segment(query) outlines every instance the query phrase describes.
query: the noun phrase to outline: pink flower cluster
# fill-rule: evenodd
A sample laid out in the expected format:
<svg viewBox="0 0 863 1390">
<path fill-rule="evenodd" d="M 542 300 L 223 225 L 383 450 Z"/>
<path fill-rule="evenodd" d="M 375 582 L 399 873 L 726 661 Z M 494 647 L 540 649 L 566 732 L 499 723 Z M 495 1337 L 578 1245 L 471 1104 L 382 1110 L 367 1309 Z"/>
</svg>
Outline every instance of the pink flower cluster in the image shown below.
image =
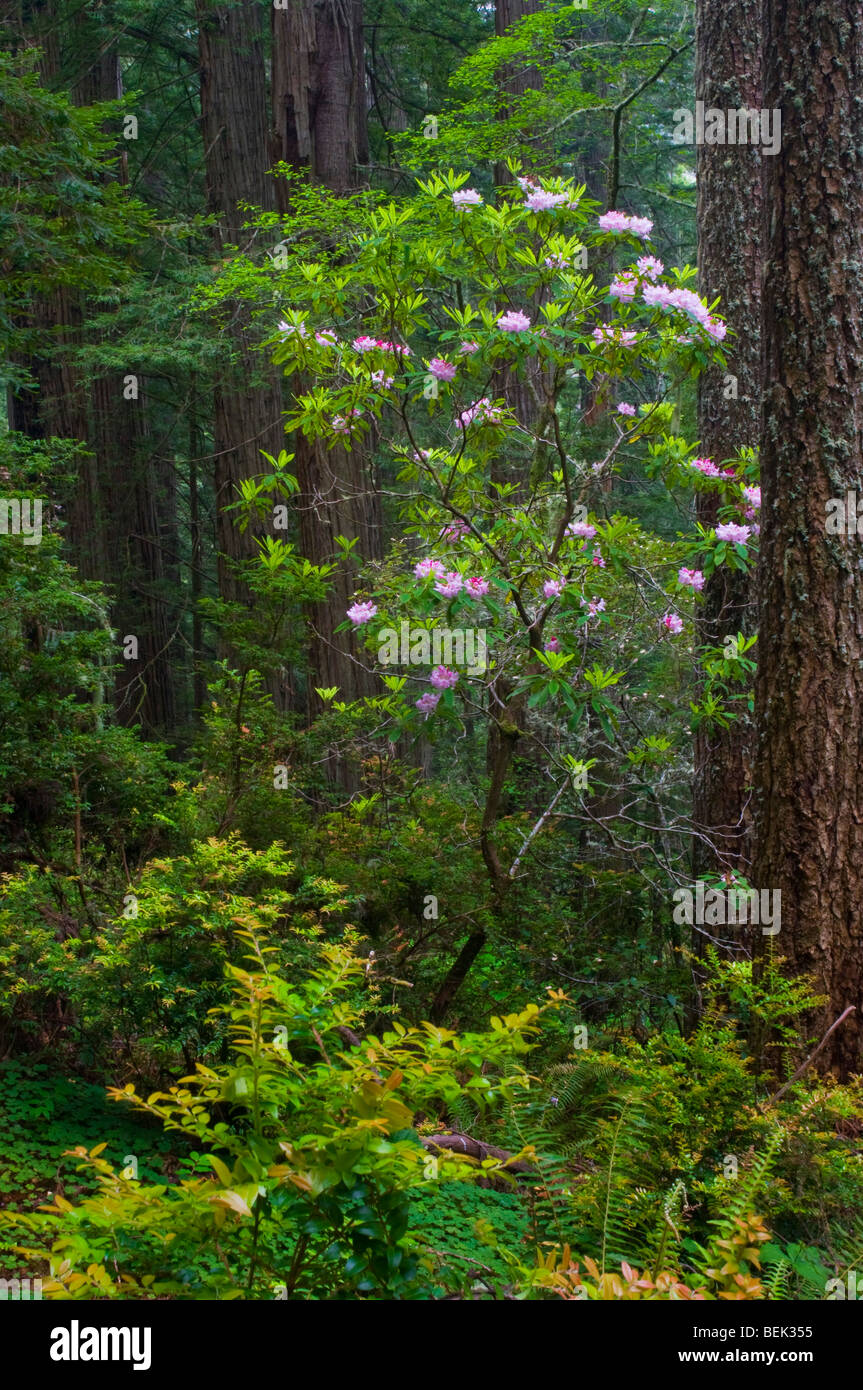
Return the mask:
<svg viewBox="0 0 863 1390">
<path fill-rule="evenodd" d="M 745 497 L 751 508 L 757 509 L 761 507 L 761 490 L 760 486 L 744 486 L 742 490 Z"/>
<path fill-rule="evenodd" d="M 457 542 L 464 537 L 471 534 L 470 527 L 464 522 L 459 519 L 447 525 L 442 531 L 440 539 L 447 543 L 452 544 Z"/>
<path fill-rule="evenodd" d="M 457 422 L 465 429 L 472 424 L 487 425 L 495 425 L 503 423 L 503 418 L 500 411 L 494 407 L 490 399 L 485 397 L 475 402 L 457 417 Z"/>
<path fill-rule="evenodd" d="M 531 326 L 531 319 L 520 310 L 511 310 L 504 313 L 498 318 L 497 325 L 501 331 L 513 333 L 527 331 Z"/>
<path fill-rule="evenodd" d="M 373 602 L 367 601 L 354 603 L 347 611 L 346 615 L 356 628 L 368 622 L 377 614 L 378 610 L 377 606 Z"/>
<path fill-rule="evenodd" d="M 470 577 L 465 580 L 465 588 L 473 597 L 478 598 L 482 597 L 488 593 L 490 585 L 488 581 L 479 577 Z"/>
<path fill-rule="evenodd" d="M 533 188 L 525 200 L 525 206 L 528 210 L 536 212 L 552 210 L 562 204 L 569 204 L 571 196 L 567 193 L 553 193 L 541 188 Z"/>
<path fill-rule="evenodd" d="M 635 416 L 637 412 L 635 406 L 626 402 L 620 402 L 617 407 L 618 413 L 625 416 Z"/>
<path fill-rule="evenodd" d="M 433 692 L 426 692 L 415 702 L 415 706 L 424 716 L 427 719 L 437 706 L 440 699 L 440 695 Z"/>
<path fill-rule="evenodd" d="M 462 355 L 471 355 L 479 350 L 479 345 L 476 341 L 470 340 L 461 341 L 459 350 Z"/>
<path fill-rule="evenodd" d="M 597 528 L 588 522 L 572 521 L 567 525 L 565 534 L 579 539 L 590 540 L 597 535 Z"/>
<path fill-rule="evenodd" d="M 543 594 L 546 599 L 551 599 L 559 596 L 564 586 L 562 581 L 552 579 L 545 581 L 543 587 Z"/>
<path fill-rule="evenodd" d="M 552 269 L 563 270 L 568 268 L 571 264 L 570 260 L 560 254 L 553 254 L 545 257 L 544 262 L 545 266 Z"/>
<path fill-rule="evenodd" d="M 338 346 L 338 339 L 335 333 L 331 330 L 324 330 L 315 331 L 315 339 L 320 346 L 327 347 Z"/>
<path fill-rule="evenodd" d="M 643 301 L 649 306 L 664 309 L 676 309 L 685 313 L 696 322 L 716 341 L 721 341 L 725 338 L 727 331 L 726 325 L 710 314 L 707 307 L 696 293 L 684 287 L 673 288 L 662 284 L 650 284 L 644 286 L 642 292 Z"/>
<path fill-rule="evenodd" d="M 697 458 L 692 460 L 690 466 L 705 476 L 713 478 L 720 476 L 720 471 L 716 464 L 709 458 Z"/>
<path fill-rule="evenodd" d="M 605 600 L 595 596 L 589 601 L 582 597 L 580 601 L 582 606 L 587 606 L 589 616 L 593 617 L 600 613 L 605 611 L 606 607 Z"/>
<path fill-rule="evenodd" d="M 336 415 L 332 421 L 332 428 L 335 433 L 346 434 L 350 434 L 351 428 L 351 419 L 361 417 L 362 411 L 357 408 L 353 408 L 346 416 Z"/>
<path fill-rule="evenodd" d="M 457 683 L 459 679 L 459 675 L 457 671 L 451 669 L 441 665 L 433 669 L 430 674 L 430 683 L 438 690 L 442 691 L 454 687 Z"/>
<path fill-rule="evenodd" d="M 598 222 L 600 230 L 611 232 L 630 232 L 640 238 L 645 238 L 649 237 L 653 224 L 650 219 L 634 217 L 621 212 L 612 210 L 599 217 Z"/>
<path fill-rule="evenodd" d="M 436 578 L 441 578 L 445 572 L 445 567 L 440 561 L 429 557 L 421 560 L 414 566 L 414 574 L 417 579 L 424 580 L 432 576 Z"/>
<path fill-rule="evenodd" d="M 716 536 L 718 541 L 728 543 L 739 544 L 745 546 L 751 534 L 752 528 L 734 523 L 727 523 L 716 526 Z"/>
<path fill-rule="evenodd" d="M 630 302 L 634 299 L 638 286 L 638 279 L 630 272 L 622 272 L 612 282 L 607 293 L 623 302 Z"/>
<path fill-rule="evenodd" d="M 446 382 L 452 381 L 456 374 L 456 366 L 441 358 L 435 357 L 429 361 L 428 366 L 429 373 L 438 380 Z"/>
<path fill-rule="evenodd" d="M 446 598 L 454 598 L 462 590 L 463 584 L 462 576 L 458 572 L 450 571 L 442 575 L 435 583 L 434 587 L 437 593 Z"/>
<path fill-rule="evenodd" d="M 368 352 L 376 349 L 394 354 L 411 355 L 409 348 L 400 344 L 393 343 L 386 340 L 376 339 L 367 335 L 361 335 L 353 340 L 352 347 L 359 352 Z"/>
<path fill-rule="evenodd" d="M 640 275 L 649 280 L 654 281 L 664 271 L 664 265 L 658 258 L 651 256 L 646 256 L 638 259 L 636 263 L 636 268 Z"/>
<path fill-rule="evenodd" d="M 478 191 L 470 188 L 457 190 L 452 196 L 452 202 L 456 208 L 480 205 L 483 201 L 482 197 Z"/>
<path fill-rule="evenodd" d="M 678 581 L 681 585 L 692 587 L 694 591 L 702 591 L 705 581 L 702 571 L 698 570 L 693 570 L 681 567 L 678 572 Z"/>
<path fill-rule="evenodd" d="M 668 631 L 674 635 L 678 635 L 683 629 L 683 621 L 677 614 L 669 613 L 662 618 L 662 626 Z"/>
</svg>

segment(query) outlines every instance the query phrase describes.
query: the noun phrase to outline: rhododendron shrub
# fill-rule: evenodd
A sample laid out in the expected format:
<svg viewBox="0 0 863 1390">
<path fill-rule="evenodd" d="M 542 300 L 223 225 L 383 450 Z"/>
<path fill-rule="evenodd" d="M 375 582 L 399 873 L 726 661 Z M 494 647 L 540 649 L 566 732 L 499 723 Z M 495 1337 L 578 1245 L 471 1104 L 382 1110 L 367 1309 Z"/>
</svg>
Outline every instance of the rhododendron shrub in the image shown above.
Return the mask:
<svg viewBox="0 0 863 1390">
<path fill-rule="evenodd" d="M 361 573 L 344 623 L 355 628 L 355 654 L 380 674 L 392 737 L 488 726 L 490 781 L 479 846 L 497 894 L 523 870 L 521 855 L 505 855 L 494 839 L 501 790 L 517 739 L 531 741 L 547 777 L 549 806 L 576 815 L 593 761 L 621 784 L 663 758 L 633 710 L 659 683 L 664 668 L 693 668 L 693 613 L 706 580 L 717 565 L 748 566 L 757 542 L 758 475 L 753 454 L 709 461 L 673 430 L 679 383 L 713 363 L 725 365 L 726 324 L 691 288 L 692 268 L 669 269 L 651 252 L 649 219 L 599 208 L 568 180 L 518 181 L 491 201 L 451 174 L 420 183 L 416 195 L 371 210 L 347 257 L 304 263 L 272 354 L 286 372 L 314 382 L 287 423 L 314 440 L 360 446 L 372 436 L 397 473 L 393 496 L 404 530 L 387 561 Z M 677 537 L 656 534 L 615 505 L 616 479 L 635 470 L 645 488 L 666 489 L 681 517 Z M 448 658 L 423 665 L 409 659 L 411 632 L 484 633 L 487 660 L 480 671 Z M 719 522 L 714 531 L 694 525 L 694 495 L 708 489 L 718 494 Z M 688 718 L 733 718 L 710 688 Z M 396 664 L 383 633 L 408 633 Z"/>
</svg>

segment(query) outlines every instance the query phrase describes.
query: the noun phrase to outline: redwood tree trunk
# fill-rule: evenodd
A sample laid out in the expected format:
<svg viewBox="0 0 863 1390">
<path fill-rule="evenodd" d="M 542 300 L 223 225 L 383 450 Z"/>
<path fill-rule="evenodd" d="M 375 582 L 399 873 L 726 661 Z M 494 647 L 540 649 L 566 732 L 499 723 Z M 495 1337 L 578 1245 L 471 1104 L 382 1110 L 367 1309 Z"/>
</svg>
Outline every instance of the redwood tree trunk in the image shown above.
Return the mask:
<svg viewBox="0 0 863 1390">
<path fill-rule="evenodd" d="M 515 97 L 522 96 L 526 91 L 541 86 L 541 76 L 535 67 L 523 63 L 506 65 L 498 75 L 498 80 L 503 91 Z M 504 36 L 511 27 L 527 16 L 537 13 L 540 7 L 539 0 L 495 0 L 495 33 L 498 38 Z M 494 182 L 498 186 L 513 182 L 505 163 L 501 161 L 494 165 Z M 501 116 L 505 118 L 508 114 L 506 108 L 501 108 Z"/>
<path fill-rule="evenodd" d="M 760 417 L 760 341 L 762 154 L 756 145 L 700 145 L 697 158 L 699 265 L 701 294 L 710 302 L 721 295 L 721 311 L 733 329 L 727 369 L 712 368 L 699 379 L 698 412 L 700 453 L 719 463 L 736 455 L 742 446 L 757 446 Z M 752 731 L 749 717 L 741 717 L 726 730 L 699 729 L 696 734 L 693 815 L 696 831 L 692 864 L 696 875 L 722 868 L 748 870 Z M 708 106 L 722 109 L 761 108 L 761 0 L 699 0 L 696 17 L 696 96 Z M 749 635 L 754 628 L 754 597 L 751 577 L 721 566 L 707 581 L 695 628 L 699 645 L 718 646 L 739 632 Z M 697 505 L 697 520 L 709 529 L 717 524 L 717 494 L 701 493 Z"/>
<path fill-rule="evenodd" d="M 312 181 L 343 194 L 358 185 L 361 167 L 368 159 L 361 0 L 292 0 L 287 9 L 273 9 L 273 156 Z M 337 534 L 357 540 L 356 559 L 348 569 L 342 561 L 334 575 L 328 601 L 315 605 L 311 614 L 308 701 L 310 715 L 321 708 L 314 689 L 338 686 L 342 698 L 351 700 L 374 692 L 374 682 L 356 659 L 350 632 L 336 633 L 354 592 L 356 563 L 382 555 L 380 492 L 368 446 L 327 448 L 296 432 L 290 443 L 299 490 L 296 502 L 301 553 L 315 565 L 338 560 Z M 290 212 L 289 184 L 278 180 L 282 211 Z"/>
<path fill-rule="evenodd" d="M 253 0 L 224 3 L 196 0 L 200 65 L 200 98 L 209 210 L 219 216 L 215 242 L 218 255 L 228 245 L 245 247 L 252 233 L 242 231 L 247 216 L 237 206 L 242 201 L 270 210 L 275 204 L 274 180 L 266 176 L 270 165 L 268 133 L 266 73 L 264 64 L 262 7 Z M 241 534 L 235 514 L 224 510 L 236 501 L 239 482 L 267 470 L 261 450 L 277 455 L 285 444 L 279 381 L 262 354 L 257 352 L 242 305 L 234 305 L 226 346 L 230 355 L 225 374 L 214 393 L 214 478 L 218 510 L 219 592 L 224 599 L 249 603 L 249 592 L 233 571 L 232 563 L 255 557 L 260 528 L 252 524 Z"/>
<path fill-rule="evenodd" d="M 764 504 L 760 588 L 760 656 L 756 690 L 757 752 L 753 882 L 760 888 L 781 889 L 781 932 L 775 943 L 795 971 L 811 971 L 830 1002 L 811 1023 L 818 1032 L 851 1004 L 858 1010 L 831 1038 L 818 1061 L 844 1075 L 859 1069 L 863 1000 L 863 579 L 859 536 L 826 535 L 825 512 L 828 499 L 843 499 L 863 478 L 863 138 L 863 27 L 858 0 L 764 0 L 765 107 L 783 109 L 782 153 L 766 158 L 765 196 L 768 214 L 762 341 L 764 391 L 761 447 Z"/>
</svg>

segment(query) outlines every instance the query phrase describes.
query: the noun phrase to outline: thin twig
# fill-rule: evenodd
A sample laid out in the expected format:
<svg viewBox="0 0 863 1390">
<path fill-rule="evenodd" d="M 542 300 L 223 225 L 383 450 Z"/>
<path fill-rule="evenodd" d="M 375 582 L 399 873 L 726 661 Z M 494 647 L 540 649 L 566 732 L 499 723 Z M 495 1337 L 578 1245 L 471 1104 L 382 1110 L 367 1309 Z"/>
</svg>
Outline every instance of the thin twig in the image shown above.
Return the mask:
<svg viewBox="0 0 863 1390">
<path fill-rule="evenodd" d="M 849 1006 L 834 1022 L 810 1055 L 783 1086 L 762 1105 L 762 1109 L 766 1109 L 777 1102 L 780 1098 L 811 1064 L 814 1059 L 823 1048 L 831 1035 L 845 1020 L 850 1014 L 856 1011 L 856 1006 Z"/>
</svg>

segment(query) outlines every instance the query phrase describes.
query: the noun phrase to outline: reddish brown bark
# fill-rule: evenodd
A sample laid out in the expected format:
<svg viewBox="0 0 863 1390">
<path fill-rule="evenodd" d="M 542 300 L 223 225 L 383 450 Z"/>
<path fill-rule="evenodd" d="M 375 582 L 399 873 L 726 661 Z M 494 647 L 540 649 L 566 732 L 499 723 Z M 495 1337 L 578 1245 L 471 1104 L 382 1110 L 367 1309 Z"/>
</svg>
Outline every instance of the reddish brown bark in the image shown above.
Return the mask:
<svg viewBox="0 0 863 1390">
<path fill-rule="evenodd" d="M 209 210 L 219 216 L 215 245 L 219 254 L 229 245 L 246 249 L 255 233 L 243 229 L 248 216 L 238 208 L 241 201 L 268 210 L 275 206 L 274 180 L 266 175 L 270 166 L 266 76 L 264 63 L 262 7 L 253 0 L 241 0 L 235 4 L 196 0 L 200 65 L 201 120 Z M 260 529 L 253 524 L 241 533 L 234 513 L 224 510 L 237 501 L 239 483 L 266 470 L 261 450 L 277 455 L 284 446 L 280 384 L 262 354 L 255 350 L 255 338 L 242 305 L 234 305 L 227 338 L 225 372 L 214 393 L 214 475 L 218 510 L 219 587 L 222 598 L 249 603 L 248 591 L 235 575 L 231 564 L 255 557 Z"/>
<path fill-rule="evenodd" d="M 273 156 L 312 181 L 343 194 L 358 185 L 362 166 L 368 159 L 361 0 L 293 0 L 287 9 L 273 9 Z M 359 660 L 349 632 L 337 633 L 355 588 L 357 564 L 383 554 L 380 497 L 369 447 L 328 449 L 296 432 L 290 442 L 299 489 L 296 505 L 301 553 L 316 565 L 337 561 L 340 553 L 334 537 L 341 535 L 357 542 L 351 563 L 339 562 L 328 599 L 312 608 L 308 707 L 311 714 L 322 708 L 314 688 L 338 687 L 342 698 L 353 699 L 373 693 L 375 686 Z M 278 190 L 283 211 L 290 211 L 289 185 L 281 179 Z"/>
<path fill-rule="evenodd" d="M 756 691 L 758 744 L 753 881 L 761 888 L 781 889 L 782 923 L 776 945 L 795 971 L 811 972 L 831 1001 L 811 1023 L 818 1035 L 850 1004 L 857 1010 L 830 1038 L 818 1061 L 845 1074 L 859 1070 L 863 995 L 863 574 L 860 538 L 826 534 L 826 503 L 859 486 L 863 470 L 863 151 L 863 32 L 857 0 L 764 0 L 765 107 L 783 109 L 782 152 L 766 162 L 765 196 L 768 212 L 762 341 L 764 392 L 761 450 L 764 506 L 760 582 L 760 655 Z"/>
</svg>

